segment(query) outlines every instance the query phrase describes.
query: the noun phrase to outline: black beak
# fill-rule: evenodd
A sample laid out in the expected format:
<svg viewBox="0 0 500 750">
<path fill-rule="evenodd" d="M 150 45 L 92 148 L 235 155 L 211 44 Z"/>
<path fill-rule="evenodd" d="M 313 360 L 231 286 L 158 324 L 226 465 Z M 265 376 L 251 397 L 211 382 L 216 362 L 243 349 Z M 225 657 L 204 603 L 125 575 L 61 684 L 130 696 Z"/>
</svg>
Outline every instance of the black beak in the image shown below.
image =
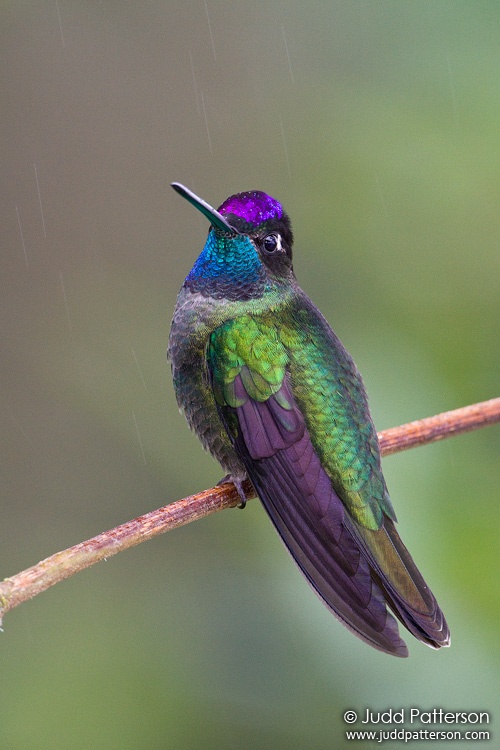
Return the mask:
<svg viewBox="0 0 500 750">
<path fill-rule="evenodd" d="M 177 192 L 202 213 L 210 222 L 214 227 L 225 233 L 236 235 L 241 233 L 228 223 L 226 219 L 215 209 L 206 202 L 180 183 L 173 182 L 171 185 L 174 189 Z"/>
</svg>

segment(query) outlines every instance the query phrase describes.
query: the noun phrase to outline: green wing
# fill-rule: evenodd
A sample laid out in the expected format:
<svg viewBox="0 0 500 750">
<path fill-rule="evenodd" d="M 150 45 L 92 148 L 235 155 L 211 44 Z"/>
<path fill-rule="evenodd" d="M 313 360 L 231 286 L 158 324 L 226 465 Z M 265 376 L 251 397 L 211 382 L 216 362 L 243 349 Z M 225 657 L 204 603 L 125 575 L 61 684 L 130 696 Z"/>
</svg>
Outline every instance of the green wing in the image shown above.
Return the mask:
<svg viewBox="0 0 500 750">
<path fill-rule="evenodd" d="M 239 407 L 242 396 L 235 393 L 236 378 L 240 375 L 247 396 L 261 403 L 272 397 L 285 399 L 280 390 L 288 372 L 294 403 L 303 416 L 313 445 L 327 474 L 349 513 L 357 523 L 369 529 L 380 529 L 384 514 L 395 519 L 381 470 L 376 433 L 369 414 L 363 385 L 351 359 L 331 330 L 320 325 L 323 321 L 306 308 L 288 307 L 280 315 L 278 324 L 276 315 L 246 316 L 229 321 L 216 330 L 210 340 L 208 356 L 216 402 L 221 406 Z"/>
<path fill-rule="evenodd" d="M 401 657 L 408 653 L 386 604 L 417 638 L 436 648 L 447 644 L 449 635 L 442 613 L 394 528 L 394 515 L 381 470 L 377 438 L 368 410 L 364 388 L 352 360 L 321 316 L 305 298 L 294 306 L 283 306 L 279 314 L 246 315 L 226 322 L 211 335 L 207 353 L 207 364 L 218 412 L 229 437 L 269 515 L 297 564 L 320 596 L 345 625 L 372 646 Z"/>
</svg>

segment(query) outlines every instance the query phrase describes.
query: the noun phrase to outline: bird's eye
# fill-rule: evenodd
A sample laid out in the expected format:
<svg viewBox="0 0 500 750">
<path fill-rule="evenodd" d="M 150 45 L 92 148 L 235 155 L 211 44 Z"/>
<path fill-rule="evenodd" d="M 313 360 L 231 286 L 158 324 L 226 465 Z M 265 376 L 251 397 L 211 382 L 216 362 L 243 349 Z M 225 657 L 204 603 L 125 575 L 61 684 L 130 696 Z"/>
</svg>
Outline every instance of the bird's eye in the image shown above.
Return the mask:
<svg viewBox="0 0 500 750">
<path fill-rule="evenodd" d="M 280 236 L 275 234 L 270 234 L 263 238 L 263 246 L 267 253 L 272 253 L 276 251 L 280 249 L 281 244 L 280 240 Z"/>
</svg>

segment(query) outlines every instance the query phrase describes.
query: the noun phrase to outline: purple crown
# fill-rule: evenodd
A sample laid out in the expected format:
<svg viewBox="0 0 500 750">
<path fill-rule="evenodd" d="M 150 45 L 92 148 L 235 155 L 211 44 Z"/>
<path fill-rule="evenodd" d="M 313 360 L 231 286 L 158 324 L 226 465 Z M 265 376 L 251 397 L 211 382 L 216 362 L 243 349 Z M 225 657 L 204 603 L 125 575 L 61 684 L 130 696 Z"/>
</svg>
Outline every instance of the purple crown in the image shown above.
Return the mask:
<svg viewBox="0 0 500 750">
<path fill-rule="evenodd" d="M 261 191 L 250 191 L 236 194 L 227 198 L 219 208 L 218 211 L 225 216 L 231 214 L 240 218 L 245 222 L 254 226 L 257 226 L 271 219 L 280 219 L 283 215 L 283 209 L 281 205 L 276 199 Z"/>
</svg>

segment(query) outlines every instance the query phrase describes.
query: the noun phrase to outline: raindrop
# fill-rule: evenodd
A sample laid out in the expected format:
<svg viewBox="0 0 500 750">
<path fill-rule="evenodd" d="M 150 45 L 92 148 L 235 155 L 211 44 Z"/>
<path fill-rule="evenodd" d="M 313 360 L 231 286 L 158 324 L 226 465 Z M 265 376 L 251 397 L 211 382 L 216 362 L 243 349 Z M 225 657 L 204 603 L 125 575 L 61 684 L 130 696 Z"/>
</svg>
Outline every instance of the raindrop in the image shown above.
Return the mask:
<svg viewBox="0 0 500 750">
<path fill-rule="evenodd" d="M 26 267 L 28 267 L 28 262 L 26 248 L 20 218 L 19 212 L 17 204 L 15 204 L 16 213 L 18 222 L 23 250 L 25 259 Z"/>
<path fill-rule="evenodd" d="M 45 238 L 47 237 L 42 204 L 38 178 L 37 169 L 36 165 L 34 162 L 34 167 L 36 183 L 37 190 L 40 210 L 44 236 Z"/>
<path fill-rule="evenodd" d="M 58 0 L 55 0 L 58 18 L 60 32 L 62 44 L 63 48 L 65 48 L 65 41 L 61 17 Z"/>
<path fill-rule="evenodd" d="M 288 62 L 292 84 L 294 84 L 295 83 L 291 64 L 288 47 L 285 31 L 283 23 L 281 23 L 281 25 L 286 54 Z"/>
<path fill-rule="evenodd" d="M 214 58 L 216 61 L 216 53 L 213 36 L 212 30 L 209 13 L 207 4 L 206 0 L 204 0 L 204 3 L 207 19 L 209 31 L 212 47 Z"/>
<path fill-rule="evenodd" d="M 131 350 L 138 370 L 142 383 L 147 393 L 147 388 L 146 383 L 144 378 L 135 352 L 133 348 Z"/>
</svg>

